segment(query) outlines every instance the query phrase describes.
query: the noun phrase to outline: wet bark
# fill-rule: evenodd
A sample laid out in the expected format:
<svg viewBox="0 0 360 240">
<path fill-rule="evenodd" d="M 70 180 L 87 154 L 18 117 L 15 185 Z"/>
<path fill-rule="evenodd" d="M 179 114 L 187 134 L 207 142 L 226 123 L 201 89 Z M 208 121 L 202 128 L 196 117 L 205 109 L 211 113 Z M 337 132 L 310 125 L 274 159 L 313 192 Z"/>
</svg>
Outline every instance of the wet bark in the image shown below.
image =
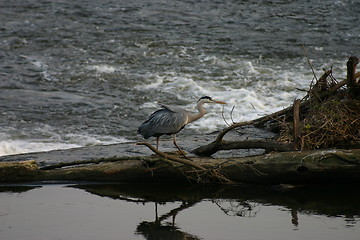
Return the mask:
<svg viewBox="0 0 360 240">
<path fill-rule="evenodd" d="M 293 142 L 294 150 L 300 150 L 301 148 L 300 128 L 300 106 L 301 102 L 298 98 L 296 101 L 295 99 L 293 106 L 294 110 L 293 111 Z"/>
<path fill-rule="evenodd" d="M 270 151 L 284 152 L 288 152 L 293 150 L 293 144 L 287 143 L 282 143 L 274 141 L 270 141 L 265 139 L 259 139 L 257 140 L 234 141 L 227 141 L 223 140 L 219 142 L 215 141 L 211 143 L 197 148 L 193 150 L 193 154 L 194 153 L 199 156 L 210 156 L 218 151 L 222 150 L 245 149 L 264 149 Z"/>
</svg>

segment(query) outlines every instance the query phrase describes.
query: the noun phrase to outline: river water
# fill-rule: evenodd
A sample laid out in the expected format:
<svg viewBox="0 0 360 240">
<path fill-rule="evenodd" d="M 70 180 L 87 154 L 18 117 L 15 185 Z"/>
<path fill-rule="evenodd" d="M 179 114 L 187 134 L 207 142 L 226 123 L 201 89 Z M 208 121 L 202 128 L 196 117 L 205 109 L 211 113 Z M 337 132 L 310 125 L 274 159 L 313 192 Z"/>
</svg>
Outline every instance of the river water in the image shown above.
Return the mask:
<svg viewBox="0 0 360 240">
<path fill-rule="evenodd" d="M 321 75 L 323 68 L 333 68 L 335 78 L 340 80 L 345 77 L 347 57 L 359 53 L 360 22 L 359 18 L 360 4 L 357 0 L 262 1 L 256 0 L 242 1 L 188 0 L 184 1 L 142 0 L 123 1 L 69 0 L 50 1 L 44 0 L 0 0 L 0 155 L 133 141 L 141 139 L 136 133 L 138 126 L 161 104 L 176 105 L 191 109 L 199 98 L 206 95 L 228 103 L 224 109 L 220 106 L 208 106 L 208 115 L 183 130 L 182 135 L 210 133 L 226 126 L 221 114 L 231 123 L 230 113 L 233 107 L 232 119 L 236 121 L 252 119 L 283 108 L 291 104 L 294 99 L 302 97 L 305 93 L 297 89 L 307 89 L 314 77 L 306 59 L 305 48 L 317 76 Z"/>
<path fill-rule="evenodd" d="M 280 188 L 274 188 L 255 186 L 217 186 L 195 185 L 170 186 L 162 185 L 129 185 L 123 184 L 101 185 L 97 184 L 87 185 L 24 185 L 0 186 L 0 238 L 9 240 L 75 239 L 79 240 L 98 239 L 110 240 L 115 239 L 133 239 L 180 240 L 184 239 L 225 240 L 241 239 L 254 240 L 265 239 L 274 240 L 301 239 L 334 240 L 343 239 L 350 240 L 358 240 L 360 235 L 360 210 L 358 202 L 360 192 L 356 186 L 352 187 L 336 186 L 296 187 L 284 186 Z"/>
</svg>

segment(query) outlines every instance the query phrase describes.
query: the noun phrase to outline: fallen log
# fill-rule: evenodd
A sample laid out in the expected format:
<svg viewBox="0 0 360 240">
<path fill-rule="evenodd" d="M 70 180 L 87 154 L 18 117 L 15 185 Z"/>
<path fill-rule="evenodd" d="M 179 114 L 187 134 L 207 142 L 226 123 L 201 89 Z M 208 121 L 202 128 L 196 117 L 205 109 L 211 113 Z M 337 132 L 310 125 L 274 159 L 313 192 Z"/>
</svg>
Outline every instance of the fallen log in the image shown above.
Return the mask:
<svg viewBox="0 0 360 240">
<path fill-rule="evenodd" d="M 17 182 L 30 181 L 34 181 L 40 178 L 39 173 L 40 175 L 40 172 L 37 163 L 33 160 L 27 160 L 29 161 L 11 162 L 0 162 L 0 181 L 3 182 Z"/>
<path fill-rule="evenodd" d="M 223 140 L 219 142 L 215 141 L 209 144 L 201 146 L 193 150 L 193 154 L 194 153 L 199 156 L 210 156 L 217 152 L 221 150 L 246 149 L 263 149 L 271 151 L 288 152 L 293 150 L 293 144 L 289 143 L 284 143 L 262 139 L 253 139 L 255 140 L 233 141 L 227 141 Z"/>
<path fill-rule="evenodd" d="M 236 183 L 257 183 L 268 184 L 291 183 L 309 183 L 313 184 L 322 183 L 353 183 L 360 182 L 360 149 L 355 150 L 317 150 L 298 152 L 292 152 L 274 153 L 251 157 L 218 159 L 210 158 L 192 158 L 193 162 L 208 170 L 214 170 Z M 0 182 L 54 181 L 86 181 L 109 182 L 146 183 L 168 183 L 201 182 L 203 172 L 186 165 L 169 162 L 158 156 L 151 157 L 136 157 L 122 158 L 117 161 L 113 159 L 96 164 L 79 164 L 69 167 L 47 170 L 40 169 L 35 161 L 15 162 L 0 162 Z M 212 178 L 212 182 L 223 182 L 218 179 Z"/>
</svg>

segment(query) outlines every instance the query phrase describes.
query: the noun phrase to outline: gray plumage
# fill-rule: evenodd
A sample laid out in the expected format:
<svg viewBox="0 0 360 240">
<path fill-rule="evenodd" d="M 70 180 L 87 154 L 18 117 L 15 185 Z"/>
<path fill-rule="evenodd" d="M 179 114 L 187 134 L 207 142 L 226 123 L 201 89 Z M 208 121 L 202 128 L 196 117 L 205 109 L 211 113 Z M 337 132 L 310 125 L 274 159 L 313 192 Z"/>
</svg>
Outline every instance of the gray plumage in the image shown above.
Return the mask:
<svg viewBox="0 0 360 240">
<path fill-rule="evenodd" d="M 205 110 L 203 106 L 204 103 L 216 103 L 225 104 L 224 102 L 216 101 L 210 97 L 206 96 L 201 98 L 200 98 L 197 104 L 197 113 L 190 112 L 182 108 L 178 107 L 162 106 L 162 109 L 160 109 L 151 114 L 149 118 L 138 128 L 138 133 L 142 135 L 146 139 L 147 139 L 153 136 L 157 138 L 157 147 L 158 149 L 159 137 L 163 135 L 173 135 L 173 141 L 176 147 L 179 148 L 176 143 L 175 134 L 182 130 L 187 124 L 196 120 L 200 118 L 205 114 Z"/>
<path fill-rule="evenodd" d="M 180 108 L 176 111 L 170 109 L 170 107 L 162 106 L 162 109 L 158 110 L 151 114 L 148 120 L 146 121 L 139 127 L 138 132 L 140 134 L 146 139 L 152 136 L 157 137 L 167 134 L 168 135 L 175 134 L 181 130 L 187 123 L 188 118 L 185 110 Z"/>
</svg>

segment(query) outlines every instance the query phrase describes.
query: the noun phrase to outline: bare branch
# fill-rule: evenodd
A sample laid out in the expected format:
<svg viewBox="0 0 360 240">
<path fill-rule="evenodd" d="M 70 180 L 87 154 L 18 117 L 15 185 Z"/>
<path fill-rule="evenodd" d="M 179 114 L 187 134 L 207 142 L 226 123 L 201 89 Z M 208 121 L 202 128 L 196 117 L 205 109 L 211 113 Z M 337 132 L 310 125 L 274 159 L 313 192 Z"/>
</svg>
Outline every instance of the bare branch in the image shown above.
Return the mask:
<svg viewBox="0 0 360 240">
<path fill-rule="evenodd" d="M 311 69 L 313 74 L 316 81 L 318 81 L 317 77 L 311 63 L 309 58 L 308 55 L 307 51 L 304 44 L 302 45 L 305 53 L 305 55 L 307 59 L 309 65 Z"/>
<path fill-rule="evenodd" d="M 222 112 L 221 112 L 223 120 L 224 120 L 225 124 L 229 127 L 230 125 L 225 118 L 224 113 L 224 105 L 222 108 Z"/>
<path fill-rule="evenodd" d="M 205 170 L 207 169 L 189 160 L 179 158 L 174 156 L 169 156 L 171 155 L 165 154 L 165 153 L 158 150 L 150 144 L 145 142 L 141 142 L 136 144 L 137 145 L 143 145 L 147 146 L 150 150 L 162 157 L 166 159 L 167 159 L 193 167 L 200 170 Z"/>
<path fill-rule="evenodd" d="M 198 182 L 206 182 L 209 177 L 215 179 L 216 179 L 221 182 L 231 183 L 234 181 L 232 181 L 226 177 L 217 169 L 208 169 L 200 165 L 195 163 L 195 162 L 173 156 L 171 156 L 160 151 L 155 148 L 150 144 L 145 142 L 139 142 L 141 143 L 137 143 L 137 145 L 144 145 L 146 146 L 155 153 L 164 158 L 175 162 L 181 163 L 185 165 L 190 166 L 196 169 L 194 173 L 198 176 L 197 181 Z M 188 179 L 193 177 L 186 175 L 185 175 Z M 202 179 L 201 176 L 205 176 Z"/>
<path fill-rule="evenodd" d="M 235 106 L 233 106 L 231 111 L 230 114 L 231 119 L 233 124 L 235 124 L 235 122 L 233 118 L 233 112 L 235 108 Z"/>
</svg>

